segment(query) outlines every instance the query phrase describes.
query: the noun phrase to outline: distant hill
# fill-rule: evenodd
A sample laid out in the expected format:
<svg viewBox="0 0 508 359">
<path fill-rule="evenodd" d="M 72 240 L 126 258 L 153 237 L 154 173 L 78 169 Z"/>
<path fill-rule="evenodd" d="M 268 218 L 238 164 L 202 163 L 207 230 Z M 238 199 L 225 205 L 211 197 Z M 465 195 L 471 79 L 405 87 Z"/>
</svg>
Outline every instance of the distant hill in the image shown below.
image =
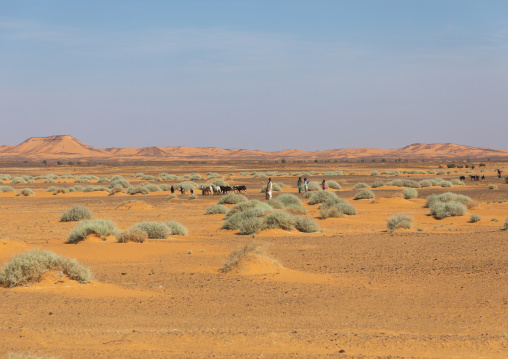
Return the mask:
<svg viewBox="0 0 508 359">
<path fill-rule="evenodd" d="M 177 146 L 173 147 L 115 148 L 98 149 L 83 143 L 70 135 L 58 135 L 46 137 L 32 137 L 17 146 L 0 146 L 0 161 L 39 160 L 58 160 L 65 161 L 69 160 L 104 161 L 166 161 L 185 160 L 189 161 L 260 160 L 280 160 L 285 159 L 289 161 L 302 160 L 361 160 L 383 159 L 390 160 L 398 159 L 417 160 L 461 160 L 465 159 L 478 160 L 508 160 L 508 151 L 485 148 L 479 148 L 448 143 L 444 144 L 426 144 L 418 143 L 394 149 L 358 148 L 348 148 L 319 151 L 305 151 L 294 149 L 289 149 L 281 151 L 267 151 L 236 149 L 222 149 L 213 147 L 199 148 Z"/>
</svg>

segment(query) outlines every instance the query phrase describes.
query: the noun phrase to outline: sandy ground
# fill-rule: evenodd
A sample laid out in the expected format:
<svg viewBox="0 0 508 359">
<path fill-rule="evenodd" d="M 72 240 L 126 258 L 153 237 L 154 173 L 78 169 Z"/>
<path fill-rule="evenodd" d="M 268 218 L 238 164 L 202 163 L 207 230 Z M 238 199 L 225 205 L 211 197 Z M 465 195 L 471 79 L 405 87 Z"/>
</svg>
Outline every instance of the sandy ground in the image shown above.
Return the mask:
<svg viewBox="0 0 508 359">
<path fill-rule="evenodd" d="M 397 178 L 392 176 L 369 176 L 372 170 L 437 169 L 438 164 L 423 163 L 385 164 L 241 164 L 185 164 L 166 167 L 153 165 L 112 167 L 4 168 L 0 172 L 15 176 L 54 173 L 108 175 L 121 174 L 134 185 L 142 182 L 129 176 L 135 173 L 158 175 L 162 172 L 180 174 L 198 173 L 205 177 L 208 171 L 236 175 L 226 180 L 231 184 L 247 184 L 249 199 L 265 200 L 259 190 L 267 179 L 237 175 L 241 172 L 276 170 L 283 172 L 309 170 L 358 172 L 352 175 L 324 177 L 341 183 L 342 189 L 336 193 L 357 207 L 358 215 L 320 220 L 318 209 L 303 199 L 309 215 L 320 225 L 321 232 L 310 234 L 272 230 L 259 232 L 254 239 L 265 244 L 267 255 L 276 261 L 252 255 L 246 258 L 228 275 L 219 271 L 231 252 L 253 238 L 220 229 L 225 215 L 204 215 L 206 208 L 218 202 L 219 196 L 178 197 L 168 201 L 168 191 L 132 196 L 122 194 L 108 196 L 106 192 L 76 193 L 54 195 L 45 191 L 48 186 L 73 186 L 72 180 L 57 184 L 40 183 L 10 185 L 18 190 L 29 186 L 37 192 L 33 197 L 0 192 L 0 266 L 14 254 L 36 247 L 74 258 L 93 270 L 94 282 L 82 285 L 51 271 L 40 282 L 28 287 L 0 288 L 0 354 L 28 352 L 70 358 L 483 358 L 508 358 L 508 232 L 501 230 L 508 213 L 508 187 L 495 178 L 493 170 L 506 164 L 490 164 L 486 168 L 487 180 L 450 188 L 432 187 L 419 189 L 420 198 L 408 200 L 402 198 L 402 188 L 386 186 L 374 189 L 376 200 L 353 200 L 355 183 Z M 189 229 L 189 236 L 172 236 L 167 239 L 125 244 L 91 238 L 76 244 L 64 244 L 76 222 L 59 223 L 60 215 L 75 204 L 85 205 L 94 212 L 94 218 L 110 218 L 123 230 L 140 221 L 178 221 Z M 447 191 L 466 194 L 478 203 L 464 216 L 437 220 L 429 216 L 424 204 L 428 195 Z M 414 216 L 413 230 L 386 231 L 386 219 L 399 212 Z M 434 178 L 458 178 L 465 169 L 451 175 L 405 174 L 398 177 L 416 180 Z M 282 192 L 297 194 L 296 177 L 288 175 L 272 179 L 287 184 Z M 469 223 L 471 212 L 482 216 L 481 222 Z M 498 184 L 498 189 L 488 189 L 489 182 Z M 309 178 L 320 182 L 323 176 Z M 126 204 L 130 199 L 143 202 Z"/>
</svg>

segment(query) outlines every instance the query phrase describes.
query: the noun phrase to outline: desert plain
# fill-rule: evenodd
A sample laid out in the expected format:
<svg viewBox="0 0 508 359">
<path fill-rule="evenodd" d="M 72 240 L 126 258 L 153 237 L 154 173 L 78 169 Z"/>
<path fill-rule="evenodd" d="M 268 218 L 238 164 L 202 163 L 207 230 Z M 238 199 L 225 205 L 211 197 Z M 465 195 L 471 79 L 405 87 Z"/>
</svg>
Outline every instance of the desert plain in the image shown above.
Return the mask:
<svg viewBox="0 0 508 359">
<path fill-rule="evenodd" d="M 56 166 L 3 164 L 0 173 L 15 177 L 55 174 L 55 184 L 36 179 L 33 183 L 8 183 L 16 191 L 0 193 L 0 267 L 14 255 L 36 247 L 72 258 L 93 270 L 93 281 L 84 285 L 52 272 L 31 285 L 0 288 L 0 354 L 26 353 L 67 358 L 508 358 L 508 232 L 502 229 L 508 214 L 508 183 L 496 177 L 496 168 L 506 169 L 506 163 L 492 162 L 473 168 L 446 168 L 446 162 L 287 162 L 273 161 L 191 162 Z M 248 200 L 266 201 L 261 189 L 267 180 L 260 172 L 285 185 L 274 197 L 286 192 L 300 197 L 308 214 L 321 228 L 315 233 L 269 229 L 250 235 L 238 235 L 238 231 L 222 229 L 225 214 L 204 215 L 208 207 L 218 203 L 220 195 L 190 197 L 189 193 L 170 198 L 167 191 L 130 195 L 122 192 L 110 195 L 107 191 L 59 193 L 47 192 L 49 186 L 67 188 L 76 185 L 75 179 L 82 175 L 111 177 L 119 174 L 134 186 L 144 182 L 177 186 L 185 175 L 198 174 L 207 182 L 208 173 L 217 173 L 231 185 L 246 185 Z M 92 236 L 72 245 L 65 242 L 77 222 L 60 222 L 61 214 L 75 205 L 87 206 L 97 218 L 112 219 L 122 231 L 141 221 L 178 221 L 188 229 L 189 235 L 147 240 L 143 243 L 119 243 L 112 237 L 105 240 Z M 296 172 L 312 181 L 333 180 L 340 184 L 341 190 L 329 189 L 358 209 L 356 215 L 322 219 L 317 205 L 309 205 L 309 199 L 298 193 Z M 399 178 L 417 181 L 435 178 L 456 179 L 467 175 L 464 185 L 419 187 L 417 198 L 403 199 L 403 187 L 387 186 L 371 188 L 376 198 L 354 200 L 357 182 L 389 181 Z M 452 192 L 469 196 L 475 201 L 466 215 L 435 219 L 424 206 L 428 195 Z M 220 271 L 232 251 L 253 240 L 261 244 L 265 256 L 246 256 L 227 274 Z M 402 212 L 415 218 L 411 229 L 387 230 L 387 219 Z M 157 178 L 162 172 L 182 177 L 177 180 L 142 180 L 139 173 Z M 470 181 L 470 173 L 485 175 L 485 181 Z M 16 195 L 27 186 L 36 193 L 30 196 Z M 109 185 L 94 180 L 82 186 Z M 474 213 L 482 218 L 474 224 L 469 218 Z M 335 171 L 343 171 L 341 175 L 323 175 Z M 397 170 L 398 174 L 380 174 Z"/>
</svg>

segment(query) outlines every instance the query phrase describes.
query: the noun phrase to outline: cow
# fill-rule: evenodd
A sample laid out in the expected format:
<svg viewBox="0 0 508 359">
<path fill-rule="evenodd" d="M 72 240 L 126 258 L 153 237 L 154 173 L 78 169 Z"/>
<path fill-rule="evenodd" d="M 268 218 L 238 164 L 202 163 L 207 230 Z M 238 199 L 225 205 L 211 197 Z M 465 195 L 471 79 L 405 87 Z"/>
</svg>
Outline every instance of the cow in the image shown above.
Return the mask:
<svg viewBox="0 0 508 359">
<path fill-rule="evenodd" d="M 470 179 L 471 181 L 475 181 L 476 179 L 476 175 L 470 175 Z"/>
<path fill-rule="evenodd" d="M 482 181 L 485 180 L 485 175 L 482 175 L 481 178 Z"/>
<path fill-rule="evenodd" d="M 464 176 L 460 176 L 460 180 L 463 181 L 465 181 L 466 177 Z"/>
<path fill-rule="evenodd" d="M 202 194 L 203 195 L 211 195 L 212 193 L 212 191 L 211 186 L 201 186 Z"/>
<path fill-rule="evenodd" d="M 221 190 L 223 194 L 227 194 L 228 192 L 233 190 L 233 188 L 229 186 L 220 186 L 220 190 Z"/>
<path fill-rule="evenodd" d="M 239 194 L 240 194 L 242 190 L 245 195 L 246 191 L 246 186 L 244 185 L 235 185 L 234 187 L 233 185 L 233 190 Z"/>
<path fill-rule="evenodd" d="M 220 186 L 215 186 L 211 187 L 213 188 L 213 194 L 217 195 L 222 193 Z"/>
</svg>

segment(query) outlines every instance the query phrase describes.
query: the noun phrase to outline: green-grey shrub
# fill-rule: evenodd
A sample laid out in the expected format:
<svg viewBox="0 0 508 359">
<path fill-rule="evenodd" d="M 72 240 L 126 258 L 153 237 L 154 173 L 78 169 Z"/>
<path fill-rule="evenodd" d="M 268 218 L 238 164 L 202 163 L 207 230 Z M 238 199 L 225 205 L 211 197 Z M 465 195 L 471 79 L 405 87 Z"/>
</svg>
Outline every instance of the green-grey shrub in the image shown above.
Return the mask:
<svg viewBox="0 0 508 359">
<path fill-rule="evenodd" d="M 432 182 L 430 180 L 426 179 L 424 180 L 422 180 L 418 182 L 422 188 L 424 187 L 428 187 L 432 186 Z"/>
<path fill-rule="evenodd" d="M 355 194 L 354 198 L 355 200 L 362 199 L 366 199 L 375 198 L 375 194 L 372 191 L 365 189 Z"/>
<path fill-rule="evenodd" d="M 170 185 L 166 184 L 161 184 L 157 186 L 159 187 L 161 191 L 170 191 L 171 187 Z"/>
<path fill-rule="evenodd" d="M 458 194 L 456 194 L 452 192 L 446 192 L 439 195 L 431 195 L 427 198 L 425 207 L 430 207 L 433 203 L 438 202 L 444 203 L 448 202 L 457 201 L 467 206 L 471 205 L 473 200 L 469 197 L 464 195 Z"/>
<path fill-rule="evenodd" d="M 435 174 L 436 173 L 434 169 L 430 169 L 426 172 L 429 174 Z"/>
<path fill-rule="evenodd" d="M 361 182 L 357 183 L 353 188 L 353 189 L 357 189 L 370 188 L 370 186 L 368 184 Z"/>
<path fill-rule="evenodd" d="M 92 280 L 92 273 L 89 269 L 79 264 L 75 259 L 71 259 L 55 254 L 54 252 L 42 250 L 37 248 L 13 256 L 10 261 L 5 264 L 0 274 L 0 283 L 11 288 L 20 285 L 25 285 L 39 281 L 43 274 L 51 270 L 57 269 L 67 275 L 70 279 L 75 280 L 81 283 L 86 283 Z"/>
<path fill-rule="evenodd" d="M 224 229 L 233 230 L 240 229 L 241 227 L 247 230 L 247 228 L 254 228 L 253 225 L 258 222 L 251 219 L 254 218 L 258 218 L 263 216 L 266 212 L 265 208 L 259 207 L 254 207 L 229 215 L 230 212 L 227 212 L 226 219 L 223 223 L 222 228 Z M 251 234 L 244 231 L 242 230 L 242 234 Z M 243 222 L 248 223 L 244 226 Z"/>
<path fill-rule="evenodd" d="M 320 228 L 319 228 L 318 224 L 312 219 L 307 217 L 294 216 L 295 222 L 295 228 L 299 231 L 305 233 L 313 233 L 318 232 Z"/>
<path fill-rule="evenodd" d="M 467 207 L 462 203 L 458 201 L 450 201 L 448 202 L 435 202 L 431 204 L 429 208 L 430 210 L 430 215 L 434 216 L 437 219 L 442 219 L 447 217 L 456 216 L 461 216 L 465 215 L 467 211 Z"/>
<path fill-rule="evenodd" d="M 205 179 L 200 175 L 195 173 L 194 173 L 192 175 L 191 173 L 190 179 L 193 181 L 200 181 Z"/>
<path fill-rule="evenodd" d="M 23 189 L 22 189 L 18 195 L 28 196 L 36 194 L 35 193 L 32 189 L 28 188 L 25 188 Z"/>
<path fill-rule="evenodd" d="M 162 222 L 144 221 L 135 224 L 130 228 L 137 228 L 141 230 L 145 231 L 150 239 L 165 239 L 169 237 L 172 233 L 172 229 Z"/>
<path fill-rule="evenodd" d="M 276 197 L 276 199 L 280 201 L 285 206 L 294 205 L 298 206 L 302 206 L 303 205 L 300 199 L 296 196 L 295 195 L 286 193 L 287 194 L 282 194 Z"/>
<path fill-rule="evenodd" d="M 398 215 L 390 217 L 388 221 L 387 222 L 387 227 L 390 232 L 394 231 L 399 228 L 411 229 L 412 225 L 413 219 L 412 217 L 405 214 L 398 214 Z"/>
<path fill-rule="evenodd" d="M 335 181 L 331 180 L 330 180 L 326 182 L 327 186 L 332 189 L 341 190 L 341 187 L 339 183 Z"/>
<path fill-rule="evenodd" d="M 131 187 L 131 184 L 127 181 L 122 178 L 114 178 L 118 176 L 114 176 L 110 182 L 108 188 L 112 188 L 117 187 L 119 186 L 123 188 L 127 188 Z"/>
<path fill-rule="evenodd" d="M 419 183 L 415 181 L 407 179 L 401 179 L 399 178 L 386 183 L 386 185 L 392 186 L 405 187 L 415 188 L 419 188 L 421 187 Z"/>
<path fill-rule="evenodd" d="M 497 184 L 489 184 L 488 188 L 491 189 L 497 189 L 498 188 Z"/>
<path fill-rule="evenodd" d="M 80 205 L 75 205 L 69 210 L 64 212 L 61 216 L 60 221 L 65 222 L 75 221 L 79 221 L 83 220 L 90 219 L 94 216 L 91 210 L 84 206 Z"/>
<path fill-rule="evenodd" d="M 288 204 L 288 205 L 284 207 L 284 210 L 291 214 L 296 215 L 303 215 L 307 214 L 307 211 L 303 205 L 292 204 Z"/>
<path fill-rule="evenodd" d="M 444 182 L 441 182 L 440 186 L 443 187 L 453 187 L 453 184 L 451 182 L 447 181 L 442 181 Z"/>
<path fill-rule="evenodd" d="M 120 243 L 125 243 L 130 242 L 141 243 L 145 242 L 148 237 L 148 236 L 147 232 L 139 228 L 134 227 L 126 230 L 117 235 L 117 241 Z"/>
<path fill-rule="evenodd" d="M 143 180 L 152 181 L 156 180 L 156 177 L 152 175 L 144 175 L 139 179 Z"/>
<path fill-rule="evenodd" d="M 316 181 L 310 181 L 308 185 L 308 191 L 318 191 L 322 190 L 322 184 L 320 182 Z"/>
<path fill-rule="evenodd" d="M 171 229 L 171 233 L 172 235 L 181 236 L 187 236 L 188 234 L 188 230 L 185 226 L 178 222 L 174 221 L 168 221 L 170 222 L 166 222 L 166 226 L 167 226 Z"/>
<path fill-rule="evenodd" d="M 116 187 L 112 187 L 109 191 L 109 195 L 113 195 L 120 192 L 123 192 L 124 187 L 120 186 L 114 186 Z"/>
<path fill-rule="evenodd" d="M 53 195 L 54 195 L 61 194 L 59 193 L 65 194 L 70 192 L 68 188 L 59 187 L 57 188 L 53 191 Z"/>
<path fill-rule="evenodd" d="M 213 186 L 229 186 L 229 183 L 227 182 L 223 179 L 215 179 L 212 183 Z"/>
<path fill-rule="evenodd" d="M 508 219 L 507 217 L 504 223 L 503 229 L 506 230 L 508 230 Z"/>
<path fill-rule="evenodd" d="M 266 203 L 272 207 L 274 209 L 284 209 L 285 207 L 283 203 L 280 200 L 273 198 L 269 200 Z"/>
<path fill-rule="evenodd" d="M 257 200 L 248 200 L 250 201 L 241 202 L 237 204 L 228 211 L 226 215 L 226 219 L 232 216 L 237 213 L 245 211 L 252 209 L 257 209 L 261 211 L 261 215 L 268 211 L 271 211 L 273 208 L 269 205 L 267 203 L 261 202 Z"/>
<path fill-rule="evenodd" d="M 115 235 L 118 233 L 118 229 L 116 225 L 113 221 L 104 219 L 94 219 L 92 220 L 85 220 L 81 222 L 75 227 L 71 231 L 68 238 L 66 243 L 76 243 L 85 239 L 89 234 L 95 234 L 104 239 L 110 235 Z"/>
<path fill-rule="evenodd" d="M 221 204 L 235 204 L 248 201 L 247 197 L 244 196 L 240 194 L 228 193 L 230 194 L 225 195 L 220 198 L 218 203 Z"/>
<path fill-rule="evenodd" d="M 137 194 L 141 194 L 146 195 L 150 193 L 150 191 L 148 188 L 139 185 L 134 187 L 130 187 L 127 189 L 127 193 L 131 195 Z"/>
<path fill-rule="evenodd" d="M 309 204 L 312 205 L 319 203 L 322 203 L 332 198 L 338 198 L 336 194 L 333 192 L 326 190 L 322 191 L 312 194 L 309 201 Z"/>
<path fill-rule="evenodd" d="M 410 199 L 417 198 L 418 196 L 418 192 L 416 189 L 412 188 L 407 188 L 402 191 L 404 199 Z"/>
<path fill-rule="evenodd" d="M 326 218 L 333 217 L 337 218 L 342 217 L 343 214 L 350 215 L 357 215 L 357 209 L 345 200 L 341 198 L 330 198 L 321 204 L 319 207 L 321 214 L 321 218 L 325 219 Z"/>
<path fill-rule="evenodd" d="M 211 206 L 206 209 L 206 215 L 217 214 L 224 214 L 228 211 L 227 207 L 221 204 L 217 204 L 212 206 Z"/>
<path fill-rule="evenodd" d="M 24 179 L 20 177 L 17 177 L 13 178 L 10 182 L 10 184 L 21 184 L 19 183 L 24 184 L 28 182 Z"/>
<path fill-rule="evenodd" d="M 475 214 L 471 214 L 470 219 L 471 222 L 474 223 L 475 223 L 481 220 L 481 216 L 477 214 L 473 213 Z"/>
<path fill-rule="evenodd" d="M 199 197 L 195 194 L 191 194 L 189 197 L 190 200 L 193 200 L 198 198 Z"/>
<path fill-rule="evenodd" d="M 266 229 L 279 228 L 285 230 L 291 230 L 295 228 L 295 221 L 294 216 L 284 211 L 279 210 L 275 210 L 275 211 L 265 216 L 263 219 L 262 229 Z"/>
<path fill-rule="evenodd" d="M 259 217 L 255 216 L 251 216 L 253 217 L 247 217 L 242 220 L 238 225 L 239 234 L 244 235 L 248 235 L 253 234 L 257 232 L 262 229 L 262 221 Z"/>
<path fill-rule="evenodd" d="M 371 187 L 374 188 L 376 188 L 381 187 L 385 185 L 383 181 L 377 180 L 379 181 L 374 181 Z"/>
<path fill-rule="evenodd" d="M 209 172 L 207 178 L 207 180 L 214 178 L 218 178 L 223 177 L 220 174 L 212 172 Z"/>
<path fill-rule="evenodd" d="M 371 176 L 378 176 L 379 174 L 379 172 L 375 170 L 374 169 L 371 173 Z"/>
<path fill-rule="evenodd" d="M 464 185 L 466 184 L 462 181 L 458 179 L 451 179 L 450 182 L 454 185 Z"/>
<path fill-rule="evenodd" d="M 0 186 L 0 193 L 9 192 L 15 192 L 15 191 L 12 187 L 8 186 Z"/>
<path fill-rule="evenodd" d="M 110 181 L 110 179 L 108 177 L 102 176 L 98 179 L 97 183 L 109 183 Z"/>
<path fill-rule="evenodd" d="M 185 190 L 186 191 L 190 191 L 190 189 L 192 189 L 194 190 L 199 188 L 199 185 L 196 183 L 192 181 L 184 181 L 174 186 L 177 188 L 183 187 Z"/>
</svg>

